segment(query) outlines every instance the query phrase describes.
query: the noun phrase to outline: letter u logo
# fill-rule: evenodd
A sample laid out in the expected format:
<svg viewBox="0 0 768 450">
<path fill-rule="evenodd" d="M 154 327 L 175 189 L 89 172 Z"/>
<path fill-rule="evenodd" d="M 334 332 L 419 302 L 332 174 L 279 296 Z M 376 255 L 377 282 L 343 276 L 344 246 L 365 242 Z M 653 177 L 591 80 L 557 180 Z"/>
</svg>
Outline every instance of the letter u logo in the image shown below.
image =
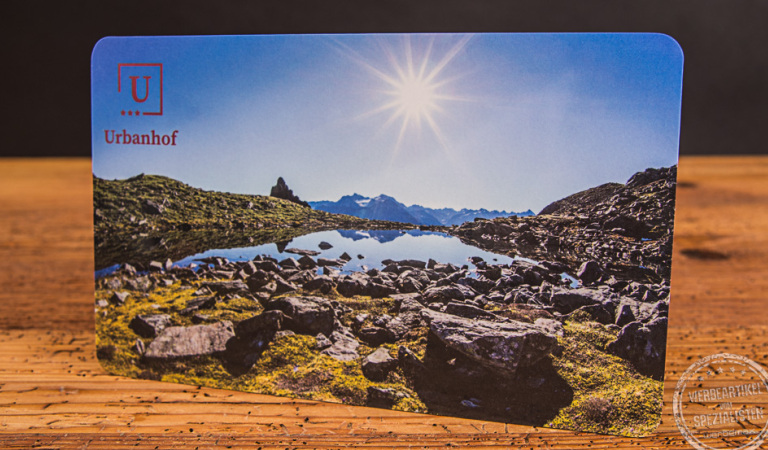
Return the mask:
<svg viewBox="0 0 768 450">
<path fill-rule="evenodd" d="M 132 96 L 135 101 L 139 103 L 143 103 L 147 100 L 149 91 L 149 81 L 152 76 L 145 76 L 141 77 L 145 80 L 145 92 L 143 98 L 138 98 L 137 87 L 137 80 L 140 76 L 128 76 L 131 80 L 132 88 Z"/>
</svg>

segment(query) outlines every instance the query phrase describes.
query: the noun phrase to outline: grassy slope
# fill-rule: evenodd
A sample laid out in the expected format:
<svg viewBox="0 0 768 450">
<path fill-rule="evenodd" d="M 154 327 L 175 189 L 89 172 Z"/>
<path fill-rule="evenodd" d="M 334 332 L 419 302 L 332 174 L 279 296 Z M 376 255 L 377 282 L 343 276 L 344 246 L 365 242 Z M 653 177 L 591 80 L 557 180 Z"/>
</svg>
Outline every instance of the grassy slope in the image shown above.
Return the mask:
<svg viewBox="0 0 768 450">
<path fill-rule="evenodd" d="M 108 232 L 165 231 L 176 229 L 201 229 L 234 230 L 297 227 L 316 229 L 332 227 L 391 228 L 412 228 L 412 226 L 393 222 L 371 221 L 354 217 L 327 213 L 310 209 L 289 201 L 269 196 L 235 194 L 201 190 L 164 176 L 150 175 L 140 175 L 124 180 L 105 180 L 94 176 L 94 222 L 97 235 Z M 143 207 L 147 199 L 165 207 L 161 214 L 148 213 Z"/>
</svg>

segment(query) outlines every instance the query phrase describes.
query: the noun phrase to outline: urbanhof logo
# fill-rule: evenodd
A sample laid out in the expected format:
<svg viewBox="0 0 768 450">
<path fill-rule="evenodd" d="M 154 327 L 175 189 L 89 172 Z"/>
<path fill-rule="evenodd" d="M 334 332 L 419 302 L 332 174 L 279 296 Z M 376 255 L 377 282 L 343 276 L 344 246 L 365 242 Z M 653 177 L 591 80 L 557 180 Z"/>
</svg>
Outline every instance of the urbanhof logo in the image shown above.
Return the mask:
<svg viewBox="0 0 768 450">
<path fill-rule="evenodd" d="M 137 117 L 142 116 L 163 116 L 163 65 L 159 63 L 119 63 L 117 78 L 118 83 L 117 90 L 119 97 L 119 112 L 121 116 Z M 105 143 L 111 145 L 172 146 L 176 146 L 179 135 L 179 129 L 164 133 L 153 129 L 140 132 L 133 130 L 123 129 L 122 131 L 114 129 L 104 129 Z"/>
<path fill-rule="evenodd" d="M 117 89 L 121 97 L 121 106 L 120 115 L 125 116 L 163 116 L 163 65 L 159 63 L 118 63 Z"/>
</svg>

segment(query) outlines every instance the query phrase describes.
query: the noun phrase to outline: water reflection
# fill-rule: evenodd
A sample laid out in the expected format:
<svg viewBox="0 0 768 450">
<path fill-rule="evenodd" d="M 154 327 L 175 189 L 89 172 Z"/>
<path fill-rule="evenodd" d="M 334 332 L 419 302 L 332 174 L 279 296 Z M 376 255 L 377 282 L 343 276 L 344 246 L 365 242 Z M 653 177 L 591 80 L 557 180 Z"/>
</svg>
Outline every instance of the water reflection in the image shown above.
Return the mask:
<svg viewBox="0 0 768 450">
<path fill-rule="evenodd" d="M 213 249 L 184 258 L 175 262 L 175 266 L 186 266 L 203 258 L 217 256 L 226 258 L 232 261 L 250 260 L 259 255 L 269 256 L 281 260 L 289 257 L 300 258 L 297 254 L 285 251 L 290 243 L 290 249 L 312 250 L 320 253 L 315 258 L 337 259 L 345 253 L 353 258 L 343 266 L 343 271 L 355 271 L 373 268 L 383 268 L 382 260 L 394 260 L 415 259 L 427 262 L 430 258 L 442 263 L 451 263 L 459 266 L 467 264 L 470 257 L 477 256 L 492 264 L 511 264 L 516 258 L 485 251 L 463 243 L 457 238 L 444 233 L 414 230 L 335 230 L 312 233 L 284 242 L 226 249 Z M 318 245 L 322 242 L 326 242 L 332 246 L 324 250 Z"/>
</svg>

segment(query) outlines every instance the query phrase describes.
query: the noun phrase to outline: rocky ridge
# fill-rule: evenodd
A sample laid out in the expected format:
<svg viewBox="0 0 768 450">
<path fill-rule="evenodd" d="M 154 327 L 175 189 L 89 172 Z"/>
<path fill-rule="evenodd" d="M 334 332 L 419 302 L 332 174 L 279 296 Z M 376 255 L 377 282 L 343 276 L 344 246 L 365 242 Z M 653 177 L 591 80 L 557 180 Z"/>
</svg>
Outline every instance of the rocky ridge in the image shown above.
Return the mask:
<svg viewBox="0 0 768 450">
<path fill-rule="evenodd" d="M 568 197 L 548 205 L 538 216 L 518 218 L 514 217 L 471 221 L 449 231 L 469 244 L 488 250 L 559 263 L 572 272 L 577 272 L 585 261 L 595 260 L 601 268 L 600 279 L 607 280 L 612 276 L 618 279 L 648 282 L 659 282 L 670 278 L 676 175 L 677 167 L 650 169 L 636 174 L 624 184 L 606 184 Z"/>
<path fill-rule="evenodd" d="M 202 190 L 164 176 L 141 174 L 124 180 L 106 180 L 94 176 L 94 226 L 97 240 L 106 238 L 117 233 L 140 234 L 179 231 L 186 232 L 197 230 L 214 231 L 256 231 L 272 229 L 297 228 L 308 230 L 343 228 L 376 229 L 401 229 L 410 227 L 400 223 L 370 220 L 312 210 L 304 202 L 300 204 L 284 198 L 293 195 L 281 178 L 273 189 L 274 196 L 236 194 Z"/>
</svg>

